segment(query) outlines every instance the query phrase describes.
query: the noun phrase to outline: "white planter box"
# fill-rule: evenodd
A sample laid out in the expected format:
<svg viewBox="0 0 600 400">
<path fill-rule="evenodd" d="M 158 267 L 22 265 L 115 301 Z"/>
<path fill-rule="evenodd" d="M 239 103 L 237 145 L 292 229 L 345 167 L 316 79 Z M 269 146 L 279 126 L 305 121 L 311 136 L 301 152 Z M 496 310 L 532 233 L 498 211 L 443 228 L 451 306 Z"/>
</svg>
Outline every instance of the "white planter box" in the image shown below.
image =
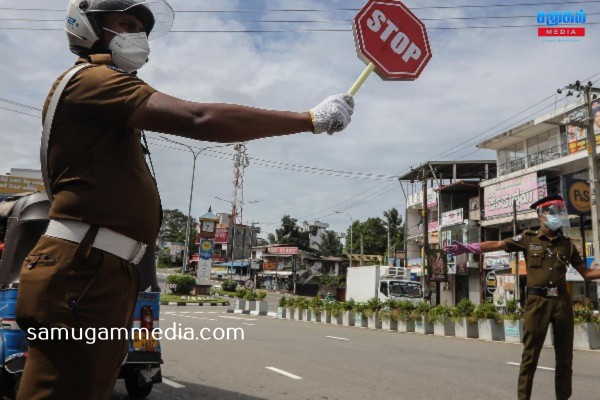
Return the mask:
<svg viewBox="0 0 600 400">
<path fill-rule="evenodd" d="M 381 329 L 382 327 L 382 321 L 380 317 L 374 313 L 374 314 L 368 317 L 368 325 L 367 325 L 369 329 Z"/>
<path fill-rule="evenodd" d="M 312 313 L 310 310 L 306 309 L 305 309 L 303 310 L 302 311 L 302 319 L 305 321 L 309 322 L 311 321 Z"/>
<path fill-rule="evenodd" d="M 343 314 L 341 311 L 337 316 L 331 315 L 331 324 L 342 325 L 343 323 Z"/>
<path fill-rule="evenodd" d="M 293 320 L 294 318 L 294 309 L 290 308 L 287 308 L 286 315 L 287 319 Z"/>
<path fill-rule="evenodd" d="M 354 312 L 350 311 L 344 311 L 343 314 L 343 325 L 346 326 L 354 326 L 355 324 L 355 316 Z"/>
<path fill-rule="evenodd" d="M 277 312 L 277 318 L 284 319 L 286 318 L 287 314 L 287 309 L 283 307 L 278 307 Z"/>
<path fill-rule="evenodd" d="M 503 323 L 498 323 L 492 319 L 479 319 L 478 322 L 479 335 L 479 339 L 485 340 L 500 341 L 504 341 L 504 330 Z"/>
<path fill-rule="evenodd" d="M 245 309 L 246 312 L 248 313 L 254 310 L 256 306 L 257 301 L 252 301 L 246 300 Z"/>
<path fill-rule="evenodd" d="M 398 323 L 398 331 L 404 333 L 411 332 L 415 332 L 415 321 L 413 320 L 407 321 L 399 320 Z"/>
<path fill-rule="evenodd" d="M 331 323 L 331 317 L 330 313 L 326 312 L 327 311 L 322 311 L 321 314 L 321 323 Z"/>
<path fill-rule="evenodd" d="M 295 309 L 294 312 L 294 319 L 301 322 L 303 314 L 303 310 L 297 309 Z"/>
<path fill-rule="evenodd" d="M 382 319 L 382 325 L 381 329 L 383 330 L 394 331 L 398 331 L 398 321 L 395 321 L 389 318 L 384 318 L 386 319 Z"/>
<path fill-rule="evenodd" d="M 595 324 L 591 323 L 581 324 L 575 324 L 574 337 L 574 348 L 579 349 L 584 349 L 589 350 L 600 349 L 600 334 Z"/>
<path fill-rule="evenodd" d="M 237 299 L 235 302 L 235 309 L 238 310 L 245 310 L 246 304 L 246 300 L 242 299 Z"/>
<path fill-rule="evenodd" d="M 263 315 L 261 316 L 267 315 L 268 311 L 268 302 L 264 301 L 256 301 L 255 303 L 254 301 L 254 306 L 250 308 L 250 314 L 255 315 Z"/>
<path fill-rule="evenodd" d="M 513 320 L 505 319 L 504 324 L 505 342 L 519 343 L 523 341 L 523 320 Z"/>
<path fill-rule="evenodd" d="M 416 320 L 415 323 L 415 333 L 421 334 L 425 334 L 425 335 L 434 333 L 434 328 L 432 323 L 426 320 L 425 316 L 421 321 Z"/>
<path fill-rule="evenodd" d="M 455 323 L 451 321 L 448 319 L 449 320 L 440 321 L 436 321 L 434 324 L 434 335 L 439 336 L 454 336 L 455 334 Z"/>
<path fill-rule="evenodd" d="M 368 321 L 367 319 L 362 313 L 358 312 L 359 313 L 355 313 L 355 322 L 354 326 L 357 327 L 362 327 L 366 328 L 368 325 Z"/>
<path fill-rule="evenodd" d="M 479 338 L 478 326 L 478 322 L 468 322 L 466 318 L 461 318 L 461 320 L 455 322 L 455 336 L 462 338 Z"/>
<path fill-rule="evenodd" d="M 321 321 L 321 312 L 317 312 L 311 311 L 311 320 L 314 322 L 320 323 Z"/>
</svg>

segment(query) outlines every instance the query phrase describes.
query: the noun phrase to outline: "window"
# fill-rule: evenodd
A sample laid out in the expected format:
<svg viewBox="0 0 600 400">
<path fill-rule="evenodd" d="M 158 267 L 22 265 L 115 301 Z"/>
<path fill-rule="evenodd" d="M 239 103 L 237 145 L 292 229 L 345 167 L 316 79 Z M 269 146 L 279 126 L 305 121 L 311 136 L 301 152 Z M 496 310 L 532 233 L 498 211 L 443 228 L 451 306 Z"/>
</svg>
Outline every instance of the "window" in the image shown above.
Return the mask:
<svg viewBox="0 0 600 400">
<path fill-rule="evenodd" d="M 388 282 L 380 282 L 380 293 L 384 294 L 387 298 L 388 294 Z"/>
</svg>

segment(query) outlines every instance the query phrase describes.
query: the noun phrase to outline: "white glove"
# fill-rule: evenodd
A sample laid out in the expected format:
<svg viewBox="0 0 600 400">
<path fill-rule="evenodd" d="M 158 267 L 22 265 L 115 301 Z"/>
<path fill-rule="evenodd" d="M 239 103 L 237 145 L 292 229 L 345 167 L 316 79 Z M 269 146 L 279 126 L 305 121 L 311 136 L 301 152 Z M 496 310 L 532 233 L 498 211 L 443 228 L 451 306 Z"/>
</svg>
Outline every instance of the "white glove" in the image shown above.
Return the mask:
<svg viewBox="0 0 600 400">
<path fill-rule="evenodd" d="M 314 128 L 313 133 L 318 134 L 325 132 L 331 135 L 344 129 L 350 122 L 354 107 L 354 100 L 352 95 L 345 93 L 331 96 L 327 98 L 309 111 Z"/>
</svg>

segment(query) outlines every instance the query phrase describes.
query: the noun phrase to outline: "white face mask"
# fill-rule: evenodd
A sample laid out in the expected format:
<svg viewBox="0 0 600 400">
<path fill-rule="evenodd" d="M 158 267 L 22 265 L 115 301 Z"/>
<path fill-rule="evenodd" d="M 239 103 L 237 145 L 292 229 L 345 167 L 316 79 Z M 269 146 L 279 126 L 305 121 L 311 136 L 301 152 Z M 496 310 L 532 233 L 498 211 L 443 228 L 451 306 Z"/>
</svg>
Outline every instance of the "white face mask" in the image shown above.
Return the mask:
<svg viewBox="0 0 600 400">
<path fill-rule="evenodd" d="M 147 36 L 145 32 L 135 33 L 118 33 L 105 28 L 103 29 L 116 35 L 110 42 L 108 47 L 112 54 L 112 61 L 115 66 L 124 70 L 128 73 L 136 71 L 146 64 L 150 50 Z"/>
</svg>

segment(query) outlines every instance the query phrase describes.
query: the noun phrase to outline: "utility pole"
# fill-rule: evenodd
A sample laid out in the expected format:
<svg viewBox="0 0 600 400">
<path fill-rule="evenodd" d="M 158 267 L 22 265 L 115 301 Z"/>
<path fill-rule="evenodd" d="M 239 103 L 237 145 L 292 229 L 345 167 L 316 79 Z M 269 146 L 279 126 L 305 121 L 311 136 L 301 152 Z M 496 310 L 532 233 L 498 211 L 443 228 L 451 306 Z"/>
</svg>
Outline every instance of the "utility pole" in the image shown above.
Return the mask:
<svg viewBox="0 0 600 400">
<path fill-rule="evenodd" d="M 593 84 L 590 80 L 586 85 L 582 85 L 580 81 L 576 81 L 574 84 L 570 84 L 565 87 L 569 90 L 567 96 L 572 95 L 574 90 L 580 93 L 579 94 L 583 93 L 587 112 L 587 120 L 582 124 L 586 129 L 586 135 L 588 159 L 588 167 L 591 201 L 592 234 L 593 242 L 593 254 L 596 264 L 598 264 L 600 252 L 600 203 L 600 186 L 598 180 L 598 165 L 596 145 L 596 139 L 594 129 L 594 120 L 592 104 L 592 100 L 596 99 L 597 95 L 594 91 L 598 92 L 598 88 L 593 88 Z M 561 88 L 556 91 L 562 93 Z M 570 120 L 569 123 L 574 123 Z"/>
<path fill-rule="evenodd" d="M 514 297 L 515 295 L 515 300 L 519 301 L 520 298 L 519 293 L 520 288 L 519 275 L 519 252 L 515 252 L 515 292 Z M 517 205 L 516 200 L 513 200 L 513 236 L 517 236 Z"/>
<path fill-rule="evenodd" d="M 389 266 L 389 259 L 391 258 L 390 251 L 390 219 L 388 215 L 387 221 L 388 219 L 387 230 L 387 259 L 386 261 Z"/>
<path fill-rule="evenodd" d="M 364 251 L 363 242 L 363 234 L 361 230 L 360 237 L 360 265 L 362 268 L 363 264 L 363 255 Z"/>
<path fill-rule="evenodd" d="M 421 281 L 423 290 L 425 290 L 426 284 L 426 275 L 429 268 L 428 261 L 429 248 L 428 235 L 428 224 L 427 183 L 427 178 L 428 174 L 426 166 L 423 166 L 422 185 L 422 191 L 423 195 L 422 204 L 422 215 L 421 213 L 423 227 L 422 254 L 422 262 Z M 436 298 L 437 296 L 436 304 L 438 304 L 440 295 L 439 291 L 436 285 Z"/>
</svg>

